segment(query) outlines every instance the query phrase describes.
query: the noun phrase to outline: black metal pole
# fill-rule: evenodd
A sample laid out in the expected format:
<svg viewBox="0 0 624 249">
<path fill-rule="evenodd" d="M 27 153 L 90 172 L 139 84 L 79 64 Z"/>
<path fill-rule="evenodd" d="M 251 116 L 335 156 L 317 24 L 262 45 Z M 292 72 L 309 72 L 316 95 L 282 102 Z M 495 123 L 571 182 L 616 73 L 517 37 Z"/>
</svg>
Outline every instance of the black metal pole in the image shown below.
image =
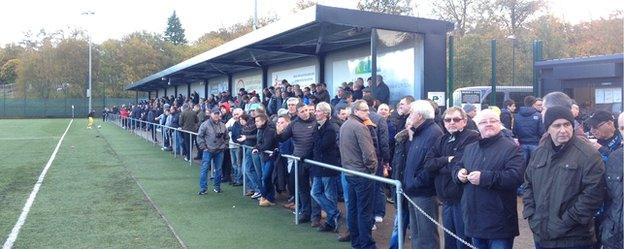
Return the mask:
<svg viewBox="0 0 624 249">
<path fill-rule="evenodd" d="M 448 69 L 448 78 L 447 93 L 446 95 L 448 99 L 449 107 L 453 106 L 453 96 L 452 96 L 454 88 L 454 38 L 453 36 L 449 36 L 449 49 L 448 62 L 449 60 Z"/>
<path fill-rule="evenodd" d="M 492 40 L 491 41 L 491 88 L 490 101 L 490 105 L 496 105 L 496 40 L 494 39 Z"/>
<path fill-rule="evenodd" d="M 377 67 L 377 29 L 373 28 L 371 31 L 370 41 L 371 57 L 371 89 L 370 89 L 373 96 L 375 96 L 376 88 L 376 79 L 377 73 L 376 75 Z"/>
</svg>

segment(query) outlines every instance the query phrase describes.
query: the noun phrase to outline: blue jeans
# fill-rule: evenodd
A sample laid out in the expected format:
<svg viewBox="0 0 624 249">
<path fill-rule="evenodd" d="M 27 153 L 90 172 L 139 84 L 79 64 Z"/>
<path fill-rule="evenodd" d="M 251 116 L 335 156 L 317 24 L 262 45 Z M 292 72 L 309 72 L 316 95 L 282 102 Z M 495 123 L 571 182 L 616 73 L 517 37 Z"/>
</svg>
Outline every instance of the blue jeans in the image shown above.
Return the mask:
<svg viewBox="0 0 624 249">
<path fill-rule="evenodd" d="M 443 222 L 444 226 L 459 237 L 463 239 L 468 242 L 470 242 L 469 238 L 465 236 L 464 231 L 464 224 L 461 206 L 461 202 L 454 203 L 445 202 L 443 205 Z M 468 247 L 464 244 L 457 240 L 452 236 L 446 233 L 445 234 L 444 242 L 445 246 L 445 249 L 467 249 Z"/>
<path fill-rule="evenodd" d="M 311 191 L 311 195 L 321 208 L 326 211 L 327 215 L 327 219 L 326 223 L 332 227 L 336 227 L 335 219 L 337 219 L 339 215 L 339 211 L 337 205 L 337 177 L 313 177 L 313 182 Z"/>
<path fill-rule="evenodd" d="M 525 162 L 525 166 L 527 165 L 530 159 L 530 157 L 533 151 L 534 151 L 537 149 L 538 145 L 527 144 L 523 144 L 520 146 Z"/>
<path fill-rule="evenodd" d="M 244 148 L 245 166 L 244 164 L 245 169 L 245 173 L 247 178 L 247 188 L 255 192 L 260 192 L 261 183 L 257 173 L 256 172 L 256 168 L 254 164 L 255 163 L 252 156 L 252 149 Z"/>
<path fill-rule="evenodd" d="M 409 224 L 409 203 L 403 198 L 399 198 L 401 199 L 402 207 L 402 223 L 403 239 L 402 243 L 404 243 L 404 241 L 407 236 L 405 233 Z M 389 244 L 389 249 L 394 249 L 398 248 L 398 221 L 399 217 L 398 214 L 395 214 L 394 225 Z"/>
<path fill-rule="evenodd" d="M 347 210 L 345 217 L 345 220 L 348 225 L 349 221 L 349 211 L 348 213 L 349 207 L 349 196 L 348 191 L 349 191 L 348 187 L 348 183 L 346 179 L 346 177 L 347 177 L 345 173 L 341 173 L 340 179 L 342 190 L 343 188 L 343 195 L 345 210 Z"/>
<path fill-rule="evenodd" d="M 535 248 L 538 249 L 592 249 L 592 246 L 581 246 L 565 247 L 549 248 L 551 247 L 545 248 L 547 247 L 543 247 L 537 242 L 535 242 Z"/>
<path fill-rule="evenodd" d="M 375 181 L 374 194 L 374 216 L 377 217 L 382 217 L 382 219 L 385 215 L 386 209 L 386 198 L 384 190 L 384 185 L 385 183 Z"/>
<path fill-rule="evenodd" d="M 257 152 L 259 153 L 255 154 L 252 153 L 251 157 L 253 161 L 253 164 L 257 178 L 260 183 L 263 176 L 262 172 L 263 164 L 264 164 L 261 160 L 261 154 L 259 154 L 264 152 Z"/>
<path fill-rule="evenodd" d="M 274 166 L 274 160 L 268 160 L 266 161 L 265 161 L 262 167 L 262 184 L 261 193 L 264 198 L 271 202 L 275 201 L 275 197 L 274 191 L 275 193 L 272 177 Z"/>
<path fill-rule="evenodd" d="M 234 148 L 229 149 L 232 168 L 233 182 L 238 184 L 242 183 L 242 176 L 241 157 L 240 150 L 242 150 L 238 147 Z"/>
<path fill-rule="evenodd" d="M 213 181 L 213 185 L 215 190 L 220 191 L 221 177 L 221 172 L 224 152 L 223 151 L 215 153 L 212 153 L 205 150 L 203 154 L 202 162 L 200 170 L 200 176 L 199 183 L 200 191 L 206 191 L 207 185 L 208 172 L 210 168 L 211 162 L 214 159 L 214 165 L 215 169 Z"/>
<path fill-rule="evenodd" d="M 513 245 L 514 238 L 512 237 L 513 238 L 503 239 L 484 239 L 472 238 L 472 242 L 475 247 L 479 249 L 512 249 Z"/>
<path fill-rule="evenodd" d="M 360 248 L 364 249 L 369 248 L 376 248 L 371 232 L 374 221 L 373 216 L 373 205 L 374 181 L 360 177 L 354 176 L 347 176 L 346 179 L 348 183 L 349 201 L 348 213 L 350 217 L 348 224 L 351 237 L 351 246 L 354 248 Z"/>
<path fill-rule="evenodd" d="M 175 137 L 175 153 L 181 155 L 183 151 L 183 138 L 180 131 L 174 131 Z"/>
</svg>

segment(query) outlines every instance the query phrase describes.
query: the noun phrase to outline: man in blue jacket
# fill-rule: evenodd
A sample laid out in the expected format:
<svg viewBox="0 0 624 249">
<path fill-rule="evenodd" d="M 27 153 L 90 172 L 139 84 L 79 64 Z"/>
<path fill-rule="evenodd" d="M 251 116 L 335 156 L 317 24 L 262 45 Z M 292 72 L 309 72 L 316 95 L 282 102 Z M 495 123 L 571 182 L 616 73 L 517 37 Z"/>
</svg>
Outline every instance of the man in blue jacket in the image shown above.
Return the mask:
<svg viewBox="0 0 624 249">
<path fill-rule="evenodd" d="M 408 120 L 412 125 L 410 132 L 411 141 L 404 143 L 407 148 L 407 154 L 403 184 L 405 187 L 405 191 L 412 201 L 419 206 L 430 216 L 437 220 L 438 218 L 438 206 L 435 197 L 436 194 L 433 175 L 426 171 L 424 167 L 425 157 L 437 140 L 443 135 L 443 131 L 434 121 L 435 112 L 432 106 L 428 101 L 422 100 L 417 100 L 411 104 L 410 113 Z M 410 216 L 411 240 L 412 248 L 439 248 L 439 239 L 437 227 L 422 214 L 415 207 L 410 205 L 409 210 Z"/>
<path fill-rule="evenodd" d="M 542 119 L 542 116 L 538 109 L 539 107 L 541 110 L 541 104 L 537 104 L 538 100 L 532 96 L 527 96 L 524 100 L 525 106 L 519 108 L 518 112 L 515 116 L 513 131 L 517 138 L 524 158 L 525 164 L 530 160 L 531 153 L 536 149 L 543 134 L 544 130 Z"/>
</svg>

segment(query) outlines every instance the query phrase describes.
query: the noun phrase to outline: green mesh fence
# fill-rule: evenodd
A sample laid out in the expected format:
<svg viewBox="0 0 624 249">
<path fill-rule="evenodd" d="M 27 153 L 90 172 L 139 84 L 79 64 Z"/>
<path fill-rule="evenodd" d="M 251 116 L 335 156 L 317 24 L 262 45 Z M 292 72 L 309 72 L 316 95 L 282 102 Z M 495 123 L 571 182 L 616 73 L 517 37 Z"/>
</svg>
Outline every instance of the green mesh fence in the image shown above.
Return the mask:
<svg viewBox="0 0 624 249">
<path fill-rule="evenodd" d="M 0 101 L 0 118 L 65 118 L 72 117 L 72 104 L 74 108 L 75 117 L 86 117 L 88 114 L 88 98 L 35 99 L 29 98 L 24 99 L 14 98 L 2 98 Z M 105 101 L 101 98 L 92 98 L 92 107 L 98 117 L 101 115 L 105 105 L 110 108 L 114 105 L 119 106 L 135 102 L 135 100 L 130 98 L 106 98 Z"/>
</svg>

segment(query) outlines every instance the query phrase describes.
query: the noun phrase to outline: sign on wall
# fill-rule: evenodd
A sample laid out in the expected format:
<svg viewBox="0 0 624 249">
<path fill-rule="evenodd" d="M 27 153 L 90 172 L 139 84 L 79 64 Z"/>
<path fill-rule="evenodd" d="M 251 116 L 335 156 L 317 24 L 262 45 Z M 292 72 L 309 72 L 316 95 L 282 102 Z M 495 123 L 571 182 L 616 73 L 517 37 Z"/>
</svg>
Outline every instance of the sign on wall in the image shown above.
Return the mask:
<svg viewBox="0 0 624 249">
<path fill-rule="evenodd" d="M 303 87 L 308 86 L 311 84 L 316 83 L 316 70 L 315 66 L 308 66 L 286 70 L 273 72 L 271 78 L 273 81 L 273 86 L 276 87 L 281 86 L 281 81 L 285 79 L 291 84 L 297 84 Z"/>
<path fill-rule="evenodd" d="M 217 95 L 221 93 L 221 92 L 228 91 L 228 83 L 227 79 L 223 79 L 225 80 L 215 81 L 213 81 L 209 82 L 208 93 L 211 94 Z"/>
<path fill-rule="evenodd" d="M 250 76 L 244 77 L 239 77 L 234 79 L 234 92 L 238 93 L 239 88 L 244 88 L 248 92 L 256 91 L 256 93 L 261 94 L 262 92 L 262 76 L 260 75 L 254 75 Z"/>
</svg>

